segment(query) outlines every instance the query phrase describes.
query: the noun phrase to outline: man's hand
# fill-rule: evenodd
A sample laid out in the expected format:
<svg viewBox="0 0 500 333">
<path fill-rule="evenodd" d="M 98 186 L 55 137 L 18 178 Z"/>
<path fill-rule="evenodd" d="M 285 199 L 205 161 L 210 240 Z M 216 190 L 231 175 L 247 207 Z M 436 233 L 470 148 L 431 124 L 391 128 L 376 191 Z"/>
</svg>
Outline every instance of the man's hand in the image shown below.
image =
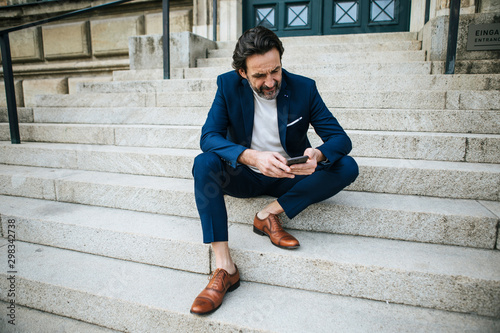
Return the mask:
<svg viewBox="0 0 500 333">
<path fill-rule="evenodd" d="M 291 172 L 291 168 L 286 165 L 286 159 L 280 154 L 276 152 L 271 152 L 267 151 L 263 152 L 251 149 L 247 149 L 239 156 L 238 161 L 240 163 L 253 166 L 259 169 L 261 173 L 267 176 L 277 178 L 294 178 L 295 176 Z"/>
<path fill-rule="evenodd" d="M 304 154 L 310 157 L 305 163 L 290 165 L 291 173 L 295 175 L 308 175 L 313 174 L 317 166 L 317 163 L 326 159 L 322 152 L 317 149 L 309 148 L 305 150 Z"/>
</svg>

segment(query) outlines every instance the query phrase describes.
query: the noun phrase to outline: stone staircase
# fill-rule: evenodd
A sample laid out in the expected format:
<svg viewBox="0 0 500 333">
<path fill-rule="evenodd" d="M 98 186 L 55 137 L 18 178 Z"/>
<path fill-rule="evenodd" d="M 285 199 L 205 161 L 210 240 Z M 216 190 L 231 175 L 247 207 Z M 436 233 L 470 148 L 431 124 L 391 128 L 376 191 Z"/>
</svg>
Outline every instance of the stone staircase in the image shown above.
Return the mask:
<svg viewBox="0 0 500 333">
<path fill-rule="evenodd" d="M 216 89 L 215 76 L 230 69 L 230 57 L 234 43 L 221 43 L 193 68 L 173 69 L 176 80 L 163 81 L 159 70 L 135 70 L 115 72 L 111 82 L 81 83 L 77 94 L 36 96 L 36 107 L 20 109 L 22 145 L 10 145 L 5 109 L 0 117 L 0 208 L 2 226 L 0 290 L 8 290 L 8 224 L 15 224 L 16 276 L 16 326 L 9 325 L 5 314 L 0 319 L 0 332 L 464 332 L 499 332 L 500 323 L 500 75 L 440 75 L 441 63 L 426 62 L 416 33 L 284 38 L 285 52 L 282 65 L 289 71 L 314 78 L 325 102 L 349 134 L 354 144 L 352 153 L 361 168 L 357 181 L 333 198 L 311 207 L 286 224 L 302 243 L 299 251 L 283 251 L 252 232 L 253 214 L 271 198 L 240 199 L 227 198 L 231 252 L 240 269 L 243 282 L 235 292 L 227 295 L 221 308 L 209 316 L 200 317 L 189 314 L 191 303 L 207 282 L 213 263 L 209 245 L 204 245 L 194 200 L 191 172 L 193 158 L 199 153 L 199 134 Z M 1 307 L 6 309 L 10 300 L 3 291 Z M 311 130 L 311 143 L 320 142 Z"/>
</svg>

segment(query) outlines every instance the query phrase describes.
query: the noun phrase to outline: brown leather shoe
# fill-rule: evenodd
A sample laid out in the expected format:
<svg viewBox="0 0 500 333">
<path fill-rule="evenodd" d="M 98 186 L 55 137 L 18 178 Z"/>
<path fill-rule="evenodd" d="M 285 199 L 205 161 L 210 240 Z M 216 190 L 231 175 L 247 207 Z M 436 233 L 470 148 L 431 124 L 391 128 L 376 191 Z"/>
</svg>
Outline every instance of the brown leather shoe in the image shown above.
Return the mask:
<svg viewBox="0 0 500 333">
<path fill-rule="evenodd" d="M 297 249 L 300 245 L 298 240 L 287 232 L 283 230 L 281 221 L 277 215 L 271 214 L 266 218 L 262 220 L 258 218 L 257 213 L 254 219 L 253 231 L 258 234 L 263 236 L 266 235 L 270 238 L 272 244 L 278 247 L 286 249 Z"/>
<path fill-rule="evenodd" d="M 240 278 L 238 269 L 235 264 L 236 269 L 235 273 L 231 275 L 225 270 L 219 268 L 215 270 L 209 278 L 209 282 L 205 289 L 197 296 L 192 305 L 190 312 L 194 314 L 208 314 L 213 312 L 219 308 L 227 291 L 228 293 L 238 288 L 240 284 Z"/>
</svg>

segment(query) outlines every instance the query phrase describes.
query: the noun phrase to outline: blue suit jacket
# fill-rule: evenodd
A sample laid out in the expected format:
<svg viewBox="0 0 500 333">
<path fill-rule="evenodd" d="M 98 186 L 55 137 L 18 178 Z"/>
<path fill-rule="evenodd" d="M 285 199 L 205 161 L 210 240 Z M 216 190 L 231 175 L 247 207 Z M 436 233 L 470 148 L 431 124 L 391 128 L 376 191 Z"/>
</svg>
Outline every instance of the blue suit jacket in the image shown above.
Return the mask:
<svg viewBox="0 0 500 333">
<path fill-rule="evenodd" d="M 326 157 L 332 163 L 349 153 L 352 147 L 350 139 L 326 106 L 319 94 L 314 80 L 289 73 L 283 69 L 281 89 L 277 97 L 278 126 L 281 143 L 288 155 L 292 157 L 303 155 L 305 149 L 311 147 L 307 134 L 310 123 L 324 143 L 317 147 Z M 237 159 L 242 152 L 250 147 L 252 136 L 254 116 L 254 97 L 253 92 L 247 80 L 240 77 L 235 71 L 233 71 L 220 75 L 217 79 L 218 90 L 202 130 L 200 145 L 203 152 L 214 152 L 233 167 L 238 165 Z"/>
</svg>

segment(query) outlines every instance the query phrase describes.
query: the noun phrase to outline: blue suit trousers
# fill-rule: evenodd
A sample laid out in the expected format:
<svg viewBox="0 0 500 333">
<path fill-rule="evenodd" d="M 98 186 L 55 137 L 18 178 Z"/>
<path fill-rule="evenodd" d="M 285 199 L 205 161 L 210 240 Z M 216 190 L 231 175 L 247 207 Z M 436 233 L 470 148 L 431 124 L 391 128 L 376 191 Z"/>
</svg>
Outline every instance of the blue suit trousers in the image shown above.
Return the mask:
<svg viewBox="0 0 500 333">
<path fill-rule="evenodd" d="M 227 195 L 239 198 L 248 198 L 263 195 L 269 195 L 277 198 L 286 215 L 291 219 L 310 205 L 332 197 L 354 181 L 359 173 L 357 164 L 353 158 L 346 155 L 334 163 L 319 164 L 316 170 L 312 175 L 304 176 L 296 176 L 292 179 L 288 178 L 273 178 L 255 172 L 244 165 L 240 165 L 234 168 L 225 163 L 217 154 L 210 152 L 205 152 L 195 158 L 193 169 L 195 198 L 202 225 L 204 243 L 228 241 L 228 222 L 224 196 Z"/>
</svg>

